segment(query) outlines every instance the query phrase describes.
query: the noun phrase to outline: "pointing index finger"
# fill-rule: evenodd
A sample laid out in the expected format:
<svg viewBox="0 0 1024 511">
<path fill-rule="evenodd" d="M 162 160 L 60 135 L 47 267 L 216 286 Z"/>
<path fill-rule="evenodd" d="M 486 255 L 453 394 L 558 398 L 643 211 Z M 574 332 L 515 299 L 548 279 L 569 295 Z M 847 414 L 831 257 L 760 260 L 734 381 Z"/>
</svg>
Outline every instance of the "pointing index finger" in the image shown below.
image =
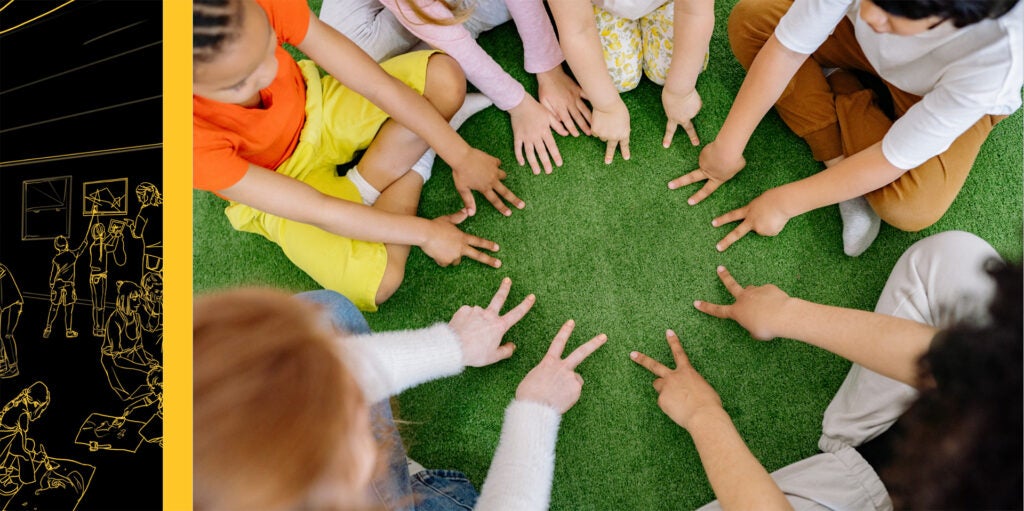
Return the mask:
<svg viewBox="0 0 1024 511">
<path fill-rule="evenodd" d="M 718 266 L 717 271 L 719 277 L 727 289 L 734 298 L 737 298 L 744 288 L 735 280 L 724 266 Z"/>
</svg>

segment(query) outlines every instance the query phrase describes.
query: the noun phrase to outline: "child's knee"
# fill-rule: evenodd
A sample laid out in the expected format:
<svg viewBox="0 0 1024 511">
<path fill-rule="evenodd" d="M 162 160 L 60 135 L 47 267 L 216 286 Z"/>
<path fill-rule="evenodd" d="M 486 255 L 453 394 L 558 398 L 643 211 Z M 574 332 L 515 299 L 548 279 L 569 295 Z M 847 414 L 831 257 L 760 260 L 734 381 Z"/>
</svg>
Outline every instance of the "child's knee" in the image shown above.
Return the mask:
<svg viewBox="0 0 1024 511">
<path fill-rule="evenodd" d="M 375 299 L 375 303 L 379 305 L 385 302 L 398 290 L 404 279 L 405 266 L 404 261 L 400 264 L 394 264 L 390 260 L 385 272 L 377 291 Z"/>
<path fill-rule="evenodd" d="M 429 100 L 442 115 L 449 119 L 458 109 L 464 100 L 466 92 L 466 78 L 457 61 L 445 54 L 433 54 L 428 61 L 424 97 Z"/>
<path fill-rule="evenodd" d="M 772 34 L 779 19 L 773 15 L 775 4 L 779 4 L 778 0 L 740 0 L 731 11 L 728 19 L 727 30 L 731 48 L 737 59 L 745 69 L 749 69 L 754 57 Z"/>
<path fill-rule="evenodd" d="M 873 193 L 866 196 L 870 205 L 883 221 L 900 230 L 908 232 L 917 232 L 932 226 L 942 218 L 948 208 L 949 204 L 943 206 L 934 202 L 926 200 L 921 201 L 905 198 L 901 199 L 887 194 L 881 194 Z"/>
</svg>

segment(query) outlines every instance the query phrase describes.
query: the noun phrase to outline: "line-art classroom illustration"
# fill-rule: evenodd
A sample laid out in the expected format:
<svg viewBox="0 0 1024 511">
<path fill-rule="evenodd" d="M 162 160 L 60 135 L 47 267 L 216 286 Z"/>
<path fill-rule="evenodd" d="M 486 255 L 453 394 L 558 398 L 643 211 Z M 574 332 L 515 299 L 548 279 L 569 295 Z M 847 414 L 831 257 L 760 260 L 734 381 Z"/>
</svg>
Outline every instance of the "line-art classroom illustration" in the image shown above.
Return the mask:
<svg viewBox="0 0 1024 511">
<path fill-rule="evenodd" d="M 107 0 L 61 0 L 54 2 L 0 1 L 0 264 L 0 404 L 8 403 L 0 417 L 0 510 L 51 509 L 101 510 L 118 509 L 160 509 L 163 498 L 163 367 L 162 66 L 162 2 L 122 2 Z"/>
</svg>

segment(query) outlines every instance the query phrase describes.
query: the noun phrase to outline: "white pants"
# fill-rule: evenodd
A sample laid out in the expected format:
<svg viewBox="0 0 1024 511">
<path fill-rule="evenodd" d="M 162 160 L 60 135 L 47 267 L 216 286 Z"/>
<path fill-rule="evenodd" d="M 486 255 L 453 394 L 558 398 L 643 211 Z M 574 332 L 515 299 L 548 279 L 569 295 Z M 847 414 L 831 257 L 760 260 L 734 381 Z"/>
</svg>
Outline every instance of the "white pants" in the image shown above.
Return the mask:
<svg viewBox="0 0 1024 511">
<path fill-rule="evenodd" d="M 349 38 L 378 62 L 409 51 L 421 41 L 403 26 L 392 12 L 388 10 L 377 0 L 323 0 L 319 18 Z M 482 33 L 510 20 L 511 18 L 504 0 L 479 0 L 473 3 L 473 10 L 469 18 L 462 25 L 476 38 Z"/>
<path fill-rule="evenodd" d="M 854 448 L 886 431 L 916 398 L 917 392 L 911 387 L 854 364 L 824 414 L 822 435 L 818 444 L 823 453 L 792 464 L 771 474 L 796 510 L 863 509 L 892 510 L 892 505 L 887 492 L 873 469 Z M 999 256 L 989 244 L 971 233 L 951 231 L 931 236 L 915 243 L 900 258 L 893 269 L 878 301 L 875 312 L 925 323 L 942 329 L 964 321 L 986 321 L 988 307 L 995 290 L 995 284 L 985 271 L 986 262 Z M 704 510 L 721 509 L 717 500 L 700 509 Z"/>
</svg>

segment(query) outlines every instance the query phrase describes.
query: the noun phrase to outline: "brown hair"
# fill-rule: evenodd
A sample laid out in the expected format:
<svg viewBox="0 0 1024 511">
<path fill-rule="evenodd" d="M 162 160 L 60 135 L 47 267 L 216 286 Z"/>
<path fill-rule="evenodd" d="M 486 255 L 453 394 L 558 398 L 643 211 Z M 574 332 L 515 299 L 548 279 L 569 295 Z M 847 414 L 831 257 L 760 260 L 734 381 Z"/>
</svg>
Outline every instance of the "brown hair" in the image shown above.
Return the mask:
<svg viewBox="0 0 1024 511">
<path fill-rule="evenodd" d="M 366 414 L 367 404 L 355 380 L 340 361 L 333 338 L 339 334 L 317 307 L 282 292 L 263 289 L 241 289 L 196 298 L 194 308 L 194 388 L 194 508 L 199 509 L 258 509 L 298 507 L 331 466 L 356 466 L 355 454 L 343 446 L 359 433 L 356 417 Z M 354 507 L 362 504 L 363 486 L 354 473 L 346 473 L 331 483 L 351 496 Z"/>
<path fill-rule="evenodd" d="M 452 18 L 436 18 L 426 13 L 423 9 L 418 0 L 401 0 L 400 3 L 411 9 L 416 16 L 430 24 L 446 26 L 460 24 L 469 18 L 475 8 L 465 0 L 429 0 L 432 2 L 438 2 L 443 4 L 452 13 Z"/>
</svg>

